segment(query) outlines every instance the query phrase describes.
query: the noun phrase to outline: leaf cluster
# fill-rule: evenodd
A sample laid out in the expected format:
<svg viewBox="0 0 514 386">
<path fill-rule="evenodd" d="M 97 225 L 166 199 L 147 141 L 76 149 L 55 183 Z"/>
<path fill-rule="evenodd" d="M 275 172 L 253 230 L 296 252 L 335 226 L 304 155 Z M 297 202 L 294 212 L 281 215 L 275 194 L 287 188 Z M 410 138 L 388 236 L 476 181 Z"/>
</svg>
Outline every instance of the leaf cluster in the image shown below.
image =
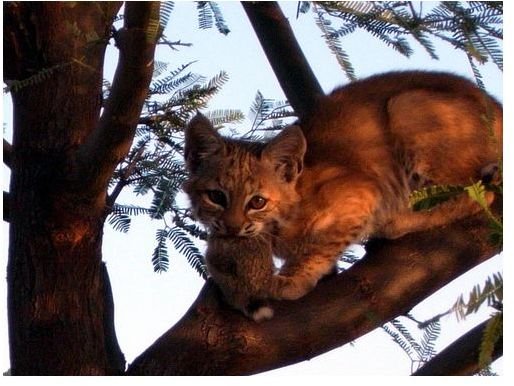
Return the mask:
<svg viewBox="0 0 514 386">
<path fill-rule="evenodd" d="M 485 305 L 491 307 L 495 311 L 487 324 L 481 342 L 479 354 L 479 364 L 480 368 L 486 368 L 492 361 L 492 356 L 495 345 L 499 340 L 503 338 L 503 278 L 502 273 L 498 272 L 487 278 L 483 286 L 477 284 L 472 289 L 468 295 L 467 302 L 461 294 L 449 312 L 454 312 L 458 319 L 464 319 L 469 315 L 476 312 Z"/>
<path fill-rule="evenodd" d="M 421 324 L 417 323 L 417 329 L 422 331 L 421 337 L 416 337 L 407 326 L 406 322 L 414 320 L 411 316 L 407 314 L 407 319 L 403 318 L 396 318 L 381 327 L 392 339 L 407 355 L 411 361 L 411 372 L 415 371 L 433 358 L 436 354 L 435 346 L 437 341 L 441 334 L 441 327 L 439 318 L 434 319 L 427 323 Z"/>
<path fill-rule="evenodd" d="M 307 13 L 312 7 L 316 22 L 328 47 L 335 56 L 344 72 L 351 81 L 357 78 L 348 54 L 341 44 L 343 38 L 359 30 L 364 31 L 404 56 L 409 57 L 414 53 L 412 42 L 414 41 L 424 49 L 432 59 L 439 59 L 433 40 L 439 40 L 464 53 L 467 58 L 479 85 L 483 86 L 481 75 L 477 65 L 491 62 L 503 71 L 503 52 L 501 44 L 503 37 L 503 9 L 502 2 L 473 1 L 469 2 L 444 2 L 432 3 L 401 1 L 368 2 L 356 1 L 324 1 L 311 3 L 307 2 L 299 2 L 298 13 Z"/>
<path fill-rule="evenodd" d="M 467 186 L 447 185 L 434 185 L 426 187 L 420 190 L 414 191 L 409 195 L 409 204 L 412 209 L 416 211 L 426 210 L 430 210 L 440 204 L 449 200 L 465 194 L 472 200 L 478 204 L 489 219 L 489 225 L 491 229 L 490 241 L 495 245 L 501 245 L 503 240 L 503 226 L 502 217 L 492 213 L 489 207 L 486 196 L 488 192 L 494 192 L 498 197 L 502 198 L 503 194 L 503 186 L 502 182 L 495 184 L 484 184 L 481 180 Z"/>
<path fill-rule="evenodd" d="M 199 29 L 210 29 L 214 24 L 219 32 L 225 35 L 227 35 L 230 31 L 224 19 L 218 4 L 216 2 L 208 1 L 198 1 L 197 4 L 199 24 Z"/>
<path fill-rule="evenodd" d="M 297 117 L 287 101 L 267 98 L 259 91 L 257 91 L 255 98 L 251 105 L 248 117 L 252 122 L 251 129 L 245 136 L 250 136 L 257 131 L 273 131 L 282 129 L 284 126 L 284 119 Z"/>
<path fill-rule="evenodd" d="M 204 265 L 199 251 L 192 240 L 203 235 L 198 229 L 185 223 L 190 216 L 177 198 L 181 191 L 181 187 L 187 176 L 183 161 L 183 130 L 191 116 L 196 114 L 197 109 L 205 108 L 209 100 L 217 94 L 229 77 L 223 71 L 207 81 L 204 77 L 189 71 L 193 63 L 188 63 L 170 71 L 167 70 L 168 65 L 160 62 L 156 68 L 149 92 L 136 134 L 133 146 L 125 160 L 120 164 L 112 178 L 110 195 L 111 209 L 108 221 L 116 230 L 128 233 L 132 216 L 145 215 L 155 220 L 163 221 L 164 225 L 156 234 L 156 246 L 153 253 L 152 263 L 156 272 L 166 271 L 169 266 L 169 257 L 167 251 L 167 241 L 171 243 L 179 253 L 183 254 L 191 264 L 201 275 L 205 277 Z M 131 188 L 136 195 L 150 197 L 149 207 L 128 206 L 114 203 L 122 188 Z M 219 124 L 241 119 L 243 114 L 236 110 L 219 110 L 208 114 Z"/>
<path fill-rule="evenodd" d="M 205 240 L 205 232 L 191 218 L 189 211 L 183 207 L 185 201 L 180 199 L 181 187 L 187 176 L 183 160 L 183 131 L 189 120 L 199 109 L 205 109 L 208 103 L 221 89 L 228 79 L 228 75 L 223 71 L 209 79 L 192 71 L 194 61 L 170 69 L 170 64 L 165 62 L 155 62 L 153 77 L 137 128 L 133 145 L 127 156 L 118 166 L 111 180 L 108 201 L 110 209 L 107 221 L 116 231 L 129 232 L 132 219 L 136 216 L 146 216 L 162 224 L 156 232 L 152 261 L 155 272 L 164 272 L 169 268 L 170 256 L 168 249 L 169 245 L 186 257 L 189 263 L 202 277 L 206 277 L 205 264 L 197 244 Z M 198 5 L 200 19 L 205 21 L 209 18 L 215 20 L 218 28 L 222 28 L 224 23 L 218 5 L 201 1 Z M 217 110 L 206 114 L 218 126 L 243 119 L 243 114 L 237 110 Z M 127 205 L 116 202 L 123 189 L 129 189 L 142 198 L 146 205 Z M 160 34 L 171 19 L 174 6 L 173 2 L 163 2 L 160 7 Z M 104 99 L 109 98 L 110 82 L 104 81 Z M 172 44 L 161 34 L 160 42 L 168 45 Z"/>
</svg>

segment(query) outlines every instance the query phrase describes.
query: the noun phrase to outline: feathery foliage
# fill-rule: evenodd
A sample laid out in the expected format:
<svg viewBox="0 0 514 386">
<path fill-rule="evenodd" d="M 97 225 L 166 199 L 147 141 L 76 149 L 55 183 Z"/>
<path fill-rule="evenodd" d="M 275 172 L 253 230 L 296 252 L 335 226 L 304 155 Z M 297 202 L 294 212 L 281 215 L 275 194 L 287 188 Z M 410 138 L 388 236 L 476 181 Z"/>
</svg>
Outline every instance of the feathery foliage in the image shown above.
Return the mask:
<svg viewBox="0 0 514 386">
<path fill-rule="evenodd" d="M 502 311 L 503 297 L 503 278 L 502 273 L 498 272 L 487 278 L 483 286 L 475 285 L 468 295 L 468 299 L 466 302 L 463 295 L 461 295 L 450 310 L 456 314 L 457 318 L 462 319 L 469 315 L 478 311 L 483 304 L 494 308 L 500 312 Z"/>
<path fill-rule="evenodd" d="M 257 91 L 255 98 L 250 108 L 250 111 L 248 117 L 252 122 L 250 132 L 253 132 L 257 130 L 263 130 L 270 129 L 269 125 L 264 127 L 264 123 L 271 121 L 271 123 L 273 130 L 279 130 L 282 126 L 282 119 L 287 118 L 295 117 L 294 112 L 287 101 L 277 100 L 265 98 L 261 92 Z"/>
<path fill-rule="evenodd" d="M 154 267 L 154 271 L 160 273 L 167 271 L 169 267 L 169 259 L 167 246 L 166 241 L 167 235 L 167 231 L 164 229 L 159 229 L 156 233 L 156 238 L 157 244 L 153 252 L 152 258 L 152 262 Z"/>
<path fill-rule="evenodd" d="M 398 318 L 383 326 L 383 329 L 393 340 L 411 359 L 411 372 L 415 371 L 436 355 L 435 346 L 437 340 L 441 333 L 441 326 L 440 322 L 443 317 L 453 314 L 460 320 L 464 319 L 469 315 L 476 312 L 485 305 L 493 310 L 493 315 L 487 325 L 482 338 L 479 354 L 478 363 L 481 370 L 479 375 L 492 375 L 488 367 L 492 360 L 492 355 L 496 342 L 503 337 L 503 279 L 502 274 L 498 272 L 487 278 L 483 286 L 479 285 L 474 286 L 465 301 L 464 295 L 460 295 L 451 308 L 423 322 L 417 321 L 412 315 L 408 314 L 402 319 Z M 416 339 L 407 325 L 411 321 L 415 322 L 418 329 L 423 331 L 422 337 Z"/>
<path fill-rule="evenodd" d="M 478 204 L 489 219 L 489 225 L 491 229 L 490 240 L 495 245 L 500 245 L 503 240 L 503 226 L 502 217 L 492 213 L 487 202 L 486 196 L 487 192 L 494 192 L 500 199 L 503 195 L 503 183 L 491 184 L 485 184 L 478 180 L 477 182 L 467 186 L 441 185 L 435 185 L 427 187 L 417 191 L 413 191 L 409 197 L 409 205 L 414 211 L 429 210 L 442 203 L 463 194 L 467 194 L 467 196 Z"/>
<path fill-rule="evenodd" d="M 433 60 L 439 58 L 432 40 L 439 40 L 462 52 L 467 58 L 479 85 L 483 85 L 478 65 L 488 62 L 494 63 L 499 69 L 503 70 L 503 53 L 501 45 L 503 38 L 503 2 L 441 2 L 435 3 L 400 1 L 369 2 L 355 1 L 323 1 L 313 3 L 313 10 L 316 23 L 321 30 L 327 45 L 334 54 L 348 79 L 355 80 L 356 76 L 348 54 L 341 44 L 343 38 L 357 31 L 364 31 L 404 56 L 409 57 L 415 52 L 411 44 L 415 42 L 423 48 Z M 311 8 L 309 2 L 300 2 L 297 13 L 307 13 Z"/>
<path fill-rule="evenodd" d="M 191 266 L 205 279 L 207 278 L 207 271 L 204 258 L 200 251 L 192 241 L 191 242 L 190 236 L 182 227 L 177 226 L 170 229 L 167 234 L 168 238 L 172 241 L 174 248 L 179 252 L 184 255 Z"/>
<path fill-rule="evenodd" d="M 417 330 L 412 331 L 407 327 L 407 323 L 415 320 L 409 314 L 406 318 L 402 316 L 403 321 L 399 318 L 394 319 L 381 327 L 403 351 L 404 351 L 411 361 L 411 372 L 416 371 L 436 355 L 435 344 L 441 333 L 441 327 L 439 318 L 434 319 L 427 323 L 416 323 Z M 416 336 L 420 331 L 422 332 L 421 336 Z"/>
<path fill-rule="evenodd" d="M 199 23 L 199 29 L 210 29 L 214 24 L 219 32 L 225 35 L 227 35 L 230 31 L 224 19 L 220 9 L 216 2 L 208 1 L 198 1 L 197 4 Z"/>
<path fill-rule="evenodd" d="M 183 160 L 183 131 L 190 118 L 200 109 L 206 108 L 208 103 L 221 89 L 228 79 L 228 75 L 222 71 L 209 79 L 192 71 L 194 62 L 190 62 L 173 69 L 166 62 L 156 62 L 153 77 L 140 119 L 133 145 L 126 159 L 121 162 L 111 179 L 108 201 L 111 208 L 107 221 L 114 229 L 123 232 L 129 232 L 133 216 L 143 215 L 162 223 L 156 233 L 156 244 L 152 254 L 152 264 L 156 272 L 164 272 L 169 269 L 169 245 L 185 257 L 190 264 L 202 277 L 206 277 L 205 264 L 198 246 L 205 240 L 205 232 L 198 225 L 194 223 L 188 210 L 182 207 L 186 203 L 180 199 L 181 185 L 187 177 Z M 206 114 L 218 125 L 239 121 L 245 117 L 239 110 L 217 110 Z M 203 9 L 202 18 L 212 18 L 219 30 L 225 28 L 222 15 L 217 4 L 204 2 L 198 5 L 199 10 Z M 116 202 L 123 189 L 130 189 L 139 196 L 146 205 L 124 205 Z M 173 2 L 163 2 L 160 8 L 160 34 L 172 17 Z M 104 95 L 108 98 L 110 83 L 104 82 Z M 161 35 L 159 42 L 170 45 L 165 36 Z"/>
<path fill-rule="evenodd" d="M 480 368 L 486 368 L 492 361 L 492 356 L 496 342 L 503 338 L 503 278 L 502 273 L 498 272 L 487 278 L 483 286 L 475 285 L 470 292 L 466 302 L 463 295 L 459 297 L 453 306 L 448 312 L 454 312 L 459 319 L 464 319 L 469 315 L 477 312 L 482 306 L 486 305 L 494 309 L 493 315 L 487 324 L 482 338 L 479 355 L 479 364 Z"/>
<path fill-rule="evenodd" d="M 449 185 L 435 185 L 422 188 L 424 189 L 413 191 L 409 197 L 409 203 L 412 209 L 416 211 L 423 210 L 429 210 L 439 204 L 457 196 L 464 192 L 464 187 Z"/>
</svg>

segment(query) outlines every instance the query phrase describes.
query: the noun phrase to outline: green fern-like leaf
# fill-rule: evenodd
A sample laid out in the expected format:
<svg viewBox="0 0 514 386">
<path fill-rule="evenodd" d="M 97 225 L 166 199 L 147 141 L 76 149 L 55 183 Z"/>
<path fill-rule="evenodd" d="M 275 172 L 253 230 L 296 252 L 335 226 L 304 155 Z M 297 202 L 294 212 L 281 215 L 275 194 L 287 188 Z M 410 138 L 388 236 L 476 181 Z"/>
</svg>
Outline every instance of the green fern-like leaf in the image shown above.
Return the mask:
<svg viewBox="0 0 514 386">
<path fill-rule="evenodd" d="M 357 79 L 353 66 L 346 51 L 342 47 L 337 37 L 337 34 L 335 30 L 331 25 L 330 21 L 326 20 L 324 17 L 324 13 L 318 8 L 316 8 L 317 14 L 315 21 L 318 27 L 322 32 L 322 37 L 324 38 L 327 45 L 330 50 L 336 58 L 341 68 L 349 80 L 353 81 Z"/>
<path fill-rule="evenodd" d="M 126 233 L 129 231 L 131 222 L 131 217 L 126 214 L 113 212 L 109 215 L 107 220 L 110 225 L 116 230 L 121 232 Z"/>
<path fill-rule="evenodd" d="M 195 62 L 194 61 L 187 63 L 172 71 L 164 78 L 153 81 L 150 87 L 150 95 L 157 94 L 168 94 L 172 92 L 176 91 L 177 88 L 187 86 L 187 84 L 191 85 L 197 82 L 204 81 L 204 78 L 199 75 L 190 72 L 183 74 L 185 70 L 189 68 Z"/>
<path fill-rule="evenodd" d="M 437 205 L 461 194 L 464 192 L 464 188 L 459 186 L 447 185 L 434 185 L 412 192 L 409 198 L 409 205 L 414 211 L 427 210 L 431 209 Z"/>
<path fill-rule="evenodd" d="M 395 331 L 387 325 L 383 325 L 382 328 L 392 339 L 407 355 L 412 361 L 414 357 L 414 353 L 412 345 L 404 336 Z"/>
<path fill-rule="evenodd" d="M 172 12 L 174 8 L 174 2 L 170 1 L 162 1 L 160 4 L 160 20 L 161 28 L 164 30 L 169 22 L 171 15 Z"/>
<path fill-rule="evenodd" d="M 479 84 L 482 80 L 478 65 L 491 61 L 501 70 L 503 69 L 503 50 L 500 42 L 503 38 L 503 8 L 486 2 L 443 2 L 428 8 L 414 2 L 385 1 L 381 2 L 362 2 L 324 1 L 315 3 L 314 11 L 316 23 L 321 30 L 328 46 L 335 55 L 344 71 L 347 72 L 347 66 L 351 64 L 347 54 L 337 40 L 358 30 L 367 32 L 372 36 L 405 56 L 410 56 L 413 51 L 407 38 L 414 38 L 434 60 L 438 58 L 432 38 L 439 39 L 465 54 Z M 340 23 L 340 27 L 334 27 L 332 20 Z M 297 11 L 300 13 L 301 3 Z"/>
<path fill-rule="evenodd" d="M 155 219 L 162 219 L 165 213 L 171 210 L 173 206 L 176 196 L 181 187 L 181 180 L 175 179 L 161 178 L 154 190 L 154 197 L 150 208 L 151 212 L 151 217 Z"/>
<path fill-rule="evenodd" d="M 147 215 L 151 213 L 150 209 L 134 205 L 115 204 L 113 208 L 113 212 L 118 214 L 122 214 L 130 216 Z"/>
<path fill-rule="evenodd" d="M 494 350 L 495 345 L 503 336 L 503 312 L 499 312 L 494 315 L 491 318 L 488 322 L 484 331 L 480 347 L 479 358 L 479 367 L 484 368 L 488 366 L 492 361 L 492 357 Z"/>
<path fill-rule="evenodd" d="M 407 354 L 411 360 L 418 360 L 422 359 L 422 348 L 419 343 L 415 340 L 408 329 L 397 319 L 393 319 L 390 323 L 396 330 L 398 332 L 392 335 L 393 339 Z"/>
<path fill-rule="evenodd" d="M 159 229 L 156 233 L 156 238 L 157 244 L 154 250 L 152 257 L 152 262 L 155 272 L 159 273 L 166 272 L 169 267 L 169 260 L 166 242 L 167 236 L 167 231 L 164 229 Z"/>
<path fill-rule="evenodd" d="M 227 123 L 240 122 L 245 118 L 243 113 L 239 110 L 229 109 L 220 109 L 216 110 L 210 111 L 205 116 L 210 120 L 214 127 L 217 127 Z"/>
<path fill-rule="evenodd" d="M 199 274 L 199 275 L 205 279 L 207 278 L 207 272 L 205 262 L 203 256 L 199 250 L 196 246 L 188 236 L 182 229 L 178 227 L 174 227 L 169 230 L 167 236 L 172 242 L 176 250 L 186 257 L 188 262 Z"/>
<path fill-rule="evenodd" d="M 440 320 L 436 319 L 430 323 L 424 326 L 423 331 L 423 336 L 421 342 L 422 352 L 421 350 L 421 355 L 424 361 L 427 362 L 436 354 L 435 346 L 436 342 L 440 335 L 441 331 Z"/>
<path fill-rule="evenodd" d="M 502 274 L 498 272 L 487 278 L 483 287 L 477 284 L 473 288 L 469 294 L 468 301 L 465 301 L 463 295 L 459 296 L 452 309 L 459 319 L 464 319 L 466 316 L 476 312 L 485 304 L 489 306 L 494 306 L 503 302 L 503 279 Z"/>
<path fill-rule="evenodd" d="M 490 221 L 492 230 L 495 237 L 502 234 L 503 228 L 503 224 L 501 220 L 494 215 L 491 211 L 487 202 L 486 195 L 487 190 L 485 185 L 480 181 L 464 188 L 470 198 L 479 204 L 488 217 Z"/>
<path fill-rule="evenodd" d="M 210 29 L 214 24 L 220 33 L 227 35 L 230 31 L 224 19 L 220 9 L 216 2 L 206 1 L 198 1 L 197 4 L 199 24 L 199 29 Z"/>
<path fill-rule="evenodd" d="M 244 136 L 249 137 L 257 130 L 263 129 L 262 126 L 265 122 L 281 120 L 283 118 L 295 117 L 295 113 L 291 110 L 288 101 L 282 101 L 265 98 L 261 92 L 257 90 L 256 96 L 250 108 L 250 111 L 248 117 L 252 122 L 250 131 Z M 274 130 L 278 128 L 279 122 L 273 122 Z"/>
</svg>

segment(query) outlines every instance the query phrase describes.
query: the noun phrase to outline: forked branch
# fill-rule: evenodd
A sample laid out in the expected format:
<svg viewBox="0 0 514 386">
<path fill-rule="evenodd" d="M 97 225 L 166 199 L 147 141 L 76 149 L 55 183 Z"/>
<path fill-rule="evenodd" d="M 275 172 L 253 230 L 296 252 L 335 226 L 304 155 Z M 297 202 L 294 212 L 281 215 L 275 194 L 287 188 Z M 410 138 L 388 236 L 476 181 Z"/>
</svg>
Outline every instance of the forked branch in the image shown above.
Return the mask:
<svg viewBox="0 0 514 386">
<path fill-rule="evenodd" d="M 144 101 L 147 95 L 149 86 L 153 71 L 155 46 L 157 39 L 159 16 L 159 2 L 125 2 L 125 10 L 124 27 L 116 33 L 116 44 L 119 49 L 120 55 L 111 90 L 110 96 L 106 103 L 103 113 L 95 130 L 81 148 L 78 159 L 80 167 L 81 179 L 95 194 L 100 194 L 105 190 L 114 170 L 117 165 L 127 154 L 131 146 Z"/>
</svg>

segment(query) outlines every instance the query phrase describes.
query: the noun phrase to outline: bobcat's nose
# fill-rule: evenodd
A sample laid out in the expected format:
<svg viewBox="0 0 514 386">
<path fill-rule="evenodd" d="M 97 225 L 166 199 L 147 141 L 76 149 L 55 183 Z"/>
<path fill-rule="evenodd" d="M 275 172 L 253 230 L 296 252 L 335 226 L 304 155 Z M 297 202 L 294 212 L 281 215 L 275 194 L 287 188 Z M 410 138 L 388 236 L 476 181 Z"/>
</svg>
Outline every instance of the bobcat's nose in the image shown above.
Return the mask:
<svg viewBox="0 0 514 386">
<path fill-rule="evenodd" d="M 227 235 L 237 236 L 241 233 L 245 220 L 244 214 L 232 208 L 228 208 L 223 218 L 223 222 L 225 231 Z"/>
<path fill-rule="evenodd" d="M 241 227 L 236 225 L 227 225 L 226 223 L 225 228 L 225 230 L 227 235 L 236 236 L 238 236 L 241 230 Z"/>
<path fill-rule="evenodd" d="M 242 229 L 244 222 L 228 218 L 230 219 L 225 219 L 224 224 L 224 229 L 226 234 L 232 236 L 238 236 L 242 233 Z"/>
</svg>

